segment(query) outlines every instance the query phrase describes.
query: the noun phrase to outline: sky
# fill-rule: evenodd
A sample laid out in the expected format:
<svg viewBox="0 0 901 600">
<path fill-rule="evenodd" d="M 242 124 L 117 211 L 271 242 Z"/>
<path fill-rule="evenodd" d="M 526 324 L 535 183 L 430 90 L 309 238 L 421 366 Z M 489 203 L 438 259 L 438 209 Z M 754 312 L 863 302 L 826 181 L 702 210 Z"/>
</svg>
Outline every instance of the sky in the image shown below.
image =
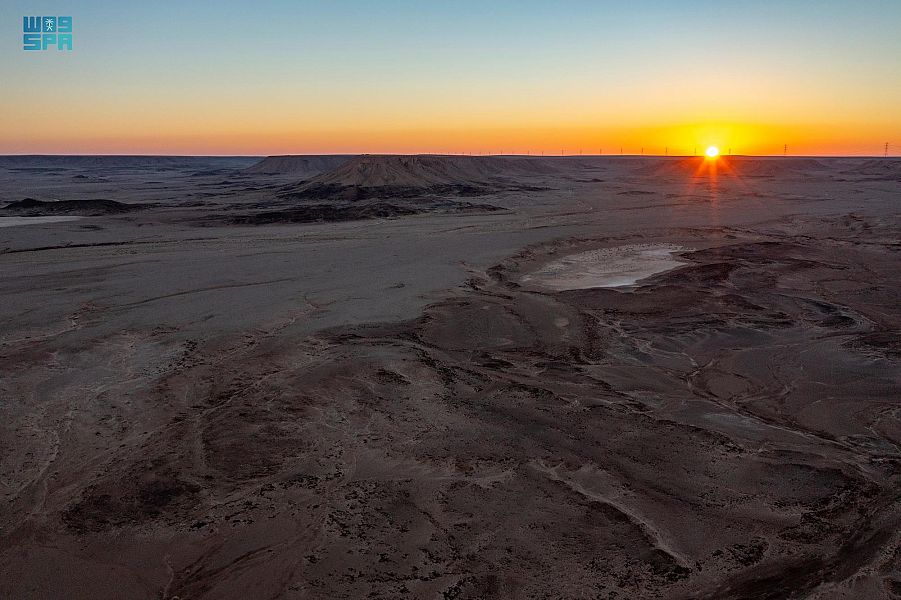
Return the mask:
<svg viewBox="0 0 901 600">
<path fill-rule="evenodd" d="M 108 0 L 0 0 L 0 154 L 236 154 L 249 155 L 341 153 L 691 154 L 712 145 L 741 154 L 788 154 L 865 155 L 901 154 L 901 0 L 641 0 L 595 1 L 421 0 L 253 0 L 123 2 Z M 73 16 L 73 51 L 23 51 L 22 16 Z"/>
</svg>

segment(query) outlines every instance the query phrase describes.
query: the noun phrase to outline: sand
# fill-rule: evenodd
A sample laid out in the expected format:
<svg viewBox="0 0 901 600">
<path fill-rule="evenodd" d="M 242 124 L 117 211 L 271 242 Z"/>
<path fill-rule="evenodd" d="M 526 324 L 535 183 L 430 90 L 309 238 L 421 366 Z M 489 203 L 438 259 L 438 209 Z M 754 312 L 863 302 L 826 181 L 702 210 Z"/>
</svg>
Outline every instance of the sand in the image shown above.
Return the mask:
<svg viewBox="0 0 901 600">
<path fill-rule="evenodd" d="M 374 198 L 362 181 L 339 179 L 350 194 L 332 199 L 294 196 L 303 179 L 295 173 L 248 173 L 258 159 L 0 157 L 0 207 L 29 197 L 41 201 L 109 199 L 144 209 L 0 231 L 0 597 L 85 599 L 584 598 L 623 599 L 896 598 L 901 587 L 901 509 L 898 500 L 901 447 L 899 311 L 899 161 L 867 159 L 723 160 L 716 176 L 695 174 L 700 162 L 680 159 L 577 158 L 450 161 L 421 178 L 399 158 L 377 163 L 383 197 Z M 476 168 L 489 174 L 472 183 L 462 175 Z M 468 202 L 501 210 L 457 211 Z"/>
<path fill-rule="evenodd" d="M 34 225 L 52 223 L 57 223 L 73 221 L 80 219 L 80 216 L 45 216 L 41 217 L 4 217 L 0 218 L 0 227 L 9 227 L 29 225 Z"/>
</svg>

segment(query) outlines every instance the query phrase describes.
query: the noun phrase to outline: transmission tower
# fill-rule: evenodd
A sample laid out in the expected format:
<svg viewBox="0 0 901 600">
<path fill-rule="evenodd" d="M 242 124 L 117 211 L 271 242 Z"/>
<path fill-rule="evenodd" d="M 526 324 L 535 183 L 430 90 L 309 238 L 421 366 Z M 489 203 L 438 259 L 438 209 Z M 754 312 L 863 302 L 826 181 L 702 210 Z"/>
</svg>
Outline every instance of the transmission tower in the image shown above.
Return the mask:
<svg viewBox="0 0 901 600">
<path fill-rule="evenodd" d="M 884 148 L 884 157 L 887 157 L 889 147 L 889 143 L 887 142 L 886 141 Z"/>
</svg>

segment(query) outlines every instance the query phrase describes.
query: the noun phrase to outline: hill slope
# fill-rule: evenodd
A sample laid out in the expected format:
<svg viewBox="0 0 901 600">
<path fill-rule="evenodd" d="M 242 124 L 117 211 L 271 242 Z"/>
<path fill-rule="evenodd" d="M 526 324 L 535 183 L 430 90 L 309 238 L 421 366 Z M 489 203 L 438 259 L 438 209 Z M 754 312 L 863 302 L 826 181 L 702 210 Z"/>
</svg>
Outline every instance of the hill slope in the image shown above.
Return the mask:
<svg viewBox="0 0 901 600">
<path fill-rule="evenodd" d="M 295 156 L 288 155 L 284 156 L 270 156 L 242 171 L 249 174 L 291 174 L 306 179 L 337 168 L 353 158 L 351 155 L 301 155 Z"/>
</svg>

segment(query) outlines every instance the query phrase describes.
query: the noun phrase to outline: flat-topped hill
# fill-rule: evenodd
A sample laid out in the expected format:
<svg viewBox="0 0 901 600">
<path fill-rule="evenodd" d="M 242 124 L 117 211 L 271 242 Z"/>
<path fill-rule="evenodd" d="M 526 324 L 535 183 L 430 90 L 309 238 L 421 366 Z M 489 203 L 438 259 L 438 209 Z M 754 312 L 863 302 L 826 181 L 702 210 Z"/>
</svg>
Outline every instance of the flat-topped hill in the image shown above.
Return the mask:
<svg viewBox="0 0 901 600">
<path fill-rule="evenodd" d="M 296 175 L 303 179 L 315 176 L 335 169 L 352 159 L 353 155 L 286 155 L 282 156 L 270 156 L 245 169 L 244 172 L 250 174 L 287 174 Z"/>
</svg>

